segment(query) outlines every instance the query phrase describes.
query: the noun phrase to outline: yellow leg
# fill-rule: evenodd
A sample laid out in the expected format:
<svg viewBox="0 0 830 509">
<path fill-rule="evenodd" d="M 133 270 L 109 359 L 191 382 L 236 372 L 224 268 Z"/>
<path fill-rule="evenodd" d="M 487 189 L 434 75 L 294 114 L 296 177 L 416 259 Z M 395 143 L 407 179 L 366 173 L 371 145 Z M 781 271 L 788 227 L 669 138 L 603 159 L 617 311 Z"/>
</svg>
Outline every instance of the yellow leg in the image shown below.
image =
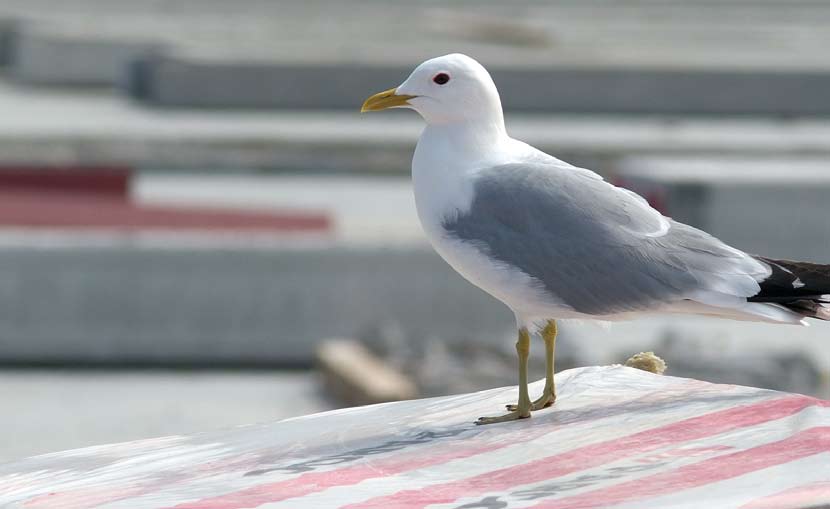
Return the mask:
<svg viewBox="0 0 830 509">
<path fill-rule="evenodd" d="M 531 410 L 537 410 L 551 406 L 555 401 L 556 397 L 554 375 L 554 356 L 557 333 L 557 326 L 555 320 L 549 320 L 541 334 L 545 344 L 546 356 L 546 383 L 541 397 L 534 401 L 531 406 Z M 517 409 L 517 405 L 507 405 L 507 409 L 513 411 Z"/>
<path fill-rule="evenodd" d="M 479 425 L 510 421 L 530 417 L 531 404 L 528 392 L 528 379 L 527 368 L 530 346 L 530 338 L 528 330 L 522 327 L 519 331 L 516 346 L 519 362 L 519 399 L 515 409 L 509 413 L 502 416 L 494 417 L 481 417 L 475 423 Z"/>
</svg>

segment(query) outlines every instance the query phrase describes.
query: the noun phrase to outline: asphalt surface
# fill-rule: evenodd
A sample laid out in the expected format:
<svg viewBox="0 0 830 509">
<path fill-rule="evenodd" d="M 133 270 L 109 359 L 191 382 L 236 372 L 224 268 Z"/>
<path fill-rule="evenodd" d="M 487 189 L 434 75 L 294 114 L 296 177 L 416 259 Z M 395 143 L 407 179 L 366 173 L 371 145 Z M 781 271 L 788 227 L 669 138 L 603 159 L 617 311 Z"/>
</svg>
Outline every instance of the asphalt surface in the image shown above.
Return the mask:
<svg viewBox="0 0 830 509">
<path fill-rule="evenodd" d="M 334 406 L 319 389 L 316 376 L 310 372 L 228 371 L 148 371 L 16 370 L 0 369 L 0 399 L 4 407 L 0 428 L 0 462 L 61 450 L 161 436 L 193 433 L 238 425 L 273 421 L 329 409 Z"/>
</svg>

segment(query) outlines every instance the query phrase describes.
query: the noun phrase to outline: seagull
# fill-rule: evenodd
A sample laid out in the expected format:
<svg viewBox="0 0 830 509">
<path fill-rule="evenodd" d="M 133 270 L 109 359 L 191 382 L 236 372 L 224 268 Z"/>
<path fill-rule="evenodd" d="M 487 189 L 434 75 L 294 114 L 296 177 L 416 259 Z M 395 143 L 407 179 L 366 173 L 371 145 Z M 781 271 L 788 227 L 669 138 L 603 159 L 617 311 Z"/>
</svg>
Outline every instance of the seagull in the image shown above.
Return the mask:
<svg viewBox="0 0 830 509">
<path fill-rule="evenodd" d="M 636 193 L 613 185 L 594 172 L 567 163 L 507 135 L 499 93 L 486 68 L 464 54 L 450 54 L 422 62 L 400 86 L 373 95 L 364 102 L 361 112 L 398 108 L 413 109 L 427 121 L 412 158 L 412 179 L 418 217 L 433 248 L 462 276 L 508 306 L 514 313 L 518 330 L 519 398 L 506 415 L 478 418 L 477 425 L 529 418 L 532 412 L 552 405 L 556 399 L 553 358 L 559 319 L 628 320 L 656 313 L 677 313 L 707 315 L 737 320 L 806 325 L 805 318 L 830 320 L 830 265 L 781 260 L 747 254 L 698 229 L 663 216 Z M 527 367 L 531 334 L 540 333 L 546 347 L 546 382 L 541 397 L 532 402 L 528 394 Z"/>
</svg>

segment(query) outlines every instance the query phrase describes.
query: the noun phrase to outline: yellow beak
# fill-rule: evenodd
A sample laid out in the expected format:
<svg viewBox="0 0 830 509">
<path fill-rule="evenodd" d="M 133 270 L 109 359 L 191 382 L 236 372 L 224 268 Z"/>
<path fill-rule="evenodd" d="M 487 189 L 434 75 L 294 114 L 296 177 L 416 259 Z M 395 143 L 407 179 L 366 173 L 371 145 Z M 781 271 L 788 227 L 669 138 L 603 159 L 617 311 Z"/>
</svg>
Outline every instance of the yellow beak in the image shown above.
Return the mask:
<svg viewBox="0 0 830 509">
<path fill-rule="evenodd" d="M 388 108 L 405 106 L 409 105 L 408 101 L 417 96 L 407 95 L 397 95 L 395 88 L 372 95 L 362 104 L 361 112 L 374 111 L 380 111 Z"/>
</svg>

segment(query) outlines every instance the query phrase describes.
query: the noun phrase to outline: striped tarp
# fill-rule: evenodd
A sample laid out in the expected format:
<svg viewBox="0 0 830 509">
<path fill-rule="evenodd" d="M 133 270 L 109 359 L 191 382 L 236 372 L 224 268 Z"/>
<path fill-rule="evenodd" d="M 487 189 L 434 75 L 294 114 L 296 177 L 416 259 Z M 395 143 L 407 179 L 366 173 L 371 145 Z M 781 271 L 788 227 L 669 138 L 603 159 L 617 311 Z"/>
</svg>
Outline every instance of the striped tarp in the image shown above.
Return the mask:
<svg viewBox="0 0 830 509">
<path fill-rule="evenodd" d="M 533 419 L 480 427 L 472 424 L 477 416 L 496 413 L 516 398 L 516 387 L 469 394 L 340 410 L 268 424 L 246 426 L 221 431 L 86 448 L 36 457 L 0 466 L 0 507 L 43 508 L 134 508 L 225 509 L 252 508 L 422 508 L 491 509 L 514 508 L 710 508 L 777 509 L 830 507 L 830 402 L 804 396 L 655 375 L 623 367 L 590 367 L 557 374 L 558 400 L 553 408 L 534 413 Z M 541 381 L 531 386 L 532 393 L 541 391 Z"/>
</svg>

